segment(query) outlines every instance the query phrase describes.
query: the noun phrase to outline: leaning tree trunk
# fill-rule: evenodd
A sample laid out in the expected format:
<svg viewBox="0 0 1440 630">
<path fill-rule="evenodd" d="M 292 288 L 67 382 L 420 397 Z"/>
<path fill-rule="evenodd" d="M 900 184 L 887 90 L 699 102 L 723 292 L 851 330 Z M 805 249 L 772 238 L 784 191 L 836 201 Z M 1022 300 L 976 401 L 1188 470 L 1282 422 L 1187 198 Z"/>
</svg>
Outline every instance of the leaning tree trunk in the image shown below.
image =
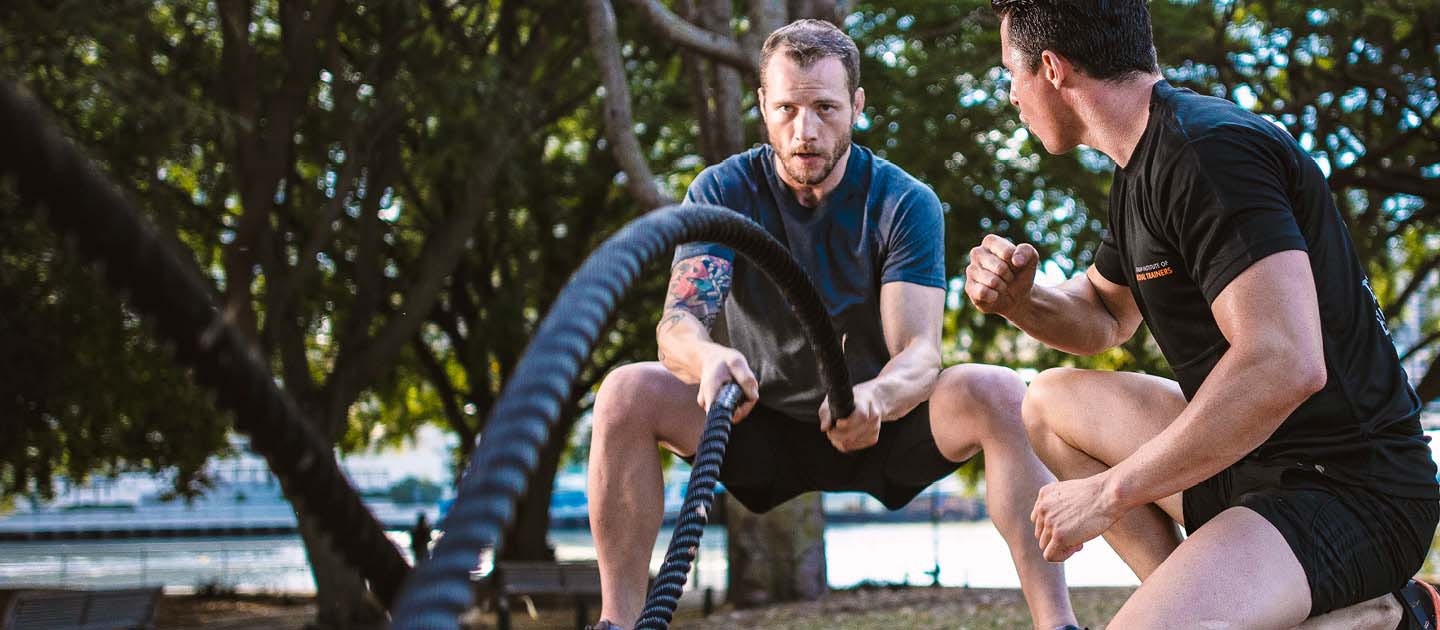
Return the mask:
<svg viewBox="0 0 1440 630">
<path fill-rule="evenodd" d="M 331 538 L 333 534 L 326 531 L 316 517 L 303 510 L 296 510 L 299 528 L 316 586 L 317 623 L 320 627 L 341 630 L 383 628 L 387 619 L 383 608 L 370 592 L 359 573 L 336 549 Z"/>
</svg>

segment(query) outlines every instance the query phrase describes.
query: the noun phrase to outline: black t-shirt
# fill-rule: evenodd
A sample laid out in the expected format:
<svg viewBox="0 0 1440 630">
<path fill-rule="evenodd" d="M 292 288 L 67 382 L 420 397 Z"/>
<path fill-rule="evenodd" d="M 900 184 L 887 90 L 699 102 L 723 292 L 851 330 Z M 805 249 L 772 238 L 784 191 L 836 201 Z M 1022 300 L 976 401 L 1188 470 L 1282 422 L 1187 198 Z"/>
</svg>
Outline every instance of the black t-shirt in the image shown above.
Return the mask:
<svg viewBox="0 0 1440 630">
<path fill-rule="evenodd" d="M 857 145 L 852 146 L 842 181 L 815 209 L 802 206 L 776 170 L 774 149 L 765 144 L 706 168 L 690 186 L 685 200 L 725 206 L 757 222 L 787 247 L 814 284 L 826 306 L 837 333 L 845 337 L 844 354 L 853 381 L 859 383 L 874 378 L 891 357 L 884 338 L 879 301 L 881 285 L 897 281 L 944 288 L 943 211 L 935 192 L 894 164 Z M 784 296 L 761 271 L 744 258 L 737 260 L 732 249 L 713 243 L 689 243 L 676 248 L 675 261 L 708 253 L 734 261 L 733 284 L 723 312 L 724 329 L 716 337 L 745 355 L 760 384 L 760 404 L 812 423 L 825 393 L 818 380 L 818 362 Z"/>
<path fill-rule="evenodd" d="M 1229 347 L 1209 307 L 1231 280 L 1263 257 L 1286 250 L 1307 251 L 1316 283 L 1328 380 L 1324 388 L 1300 405 L 1272 436 L 1247 457 L 1269 464 L 1304 467 L 1346 483 L 1370 486 L 1396 496 L 1438 499 L 1435 465 L 1419 424 L 1420 401 L 1406 378 L 1363 269 L 1320 169 L 1289 135 L 1271 123 L 1223 99 L 1204 96 L 1159 81 L 1153 88 L 1148 125 L 1127 167 L 1116 169 L 1110 197 L 1110 230 L 1095 257 L 1095 267 L 1108 281 L 1129 286 L 1148 326 L 1172 368 L 1187 399 L 1191 398 Z"/>
</svg>

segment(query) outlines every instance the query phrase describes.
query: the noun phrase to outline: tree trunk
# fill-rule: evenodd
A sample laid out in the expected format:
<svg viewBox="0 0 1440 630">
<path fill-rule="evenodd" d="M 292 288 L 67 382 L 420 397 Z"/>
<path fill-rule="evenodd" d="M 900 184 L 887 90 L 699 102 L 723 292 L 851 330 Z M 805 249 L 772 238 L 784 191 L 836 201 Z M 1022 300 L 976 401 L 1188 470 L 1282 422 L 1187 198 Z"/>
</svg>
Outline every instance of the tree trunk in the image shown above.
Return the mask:
<svg viewBox="0 0 1440 630">
<path fill-rule="evenodd" d="M 324 531 L 322 524 L 305 510 L 296 510 L 297 519 L 316 587 L 317 616 L 316 622 L 319 627 L 340 630 L 353 630 L 384 627 L 387 621 L 384 609 L 371 593 L 355 568 L 336 550 L 331 538 L 332 534 Z"/>
<path fill-rule="evenodd" d="M 747 510 L 737 501 L 727 495 L 726 516 L 727 520 L 729 573 L 728 582 L 728 600 L 738 608 L 750 608 L 788 601 L 817 599 L 827 592 L 824 533 L 825 523 L 820 493 L 810 493 L 796 498 L 763 515 L 757 515 Z"/>
</svg>

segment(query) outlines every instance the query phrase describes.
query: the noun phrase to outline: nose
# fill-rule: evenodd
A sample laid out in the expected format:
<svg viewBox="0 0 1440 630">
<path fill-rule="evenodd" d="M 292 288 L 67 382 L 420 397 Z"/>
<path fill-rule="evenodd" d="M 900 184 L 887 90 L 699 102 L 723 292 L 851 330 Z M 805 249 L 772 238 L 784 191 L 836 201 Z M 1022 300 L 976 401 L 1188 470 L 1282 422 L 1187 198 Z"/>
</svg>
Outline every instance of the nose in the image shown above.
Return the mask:
<svg viewBox="0 0 1440 630">
<path fill-rule="evenodd" d="M 818 140 L 818 134 L 821 126 L 818 114 L 808 108 L 801 111 L 800 115 L 796 116 L 793 131 L 793 140 L 805 143 L 811 143 Z"/>
</svg>

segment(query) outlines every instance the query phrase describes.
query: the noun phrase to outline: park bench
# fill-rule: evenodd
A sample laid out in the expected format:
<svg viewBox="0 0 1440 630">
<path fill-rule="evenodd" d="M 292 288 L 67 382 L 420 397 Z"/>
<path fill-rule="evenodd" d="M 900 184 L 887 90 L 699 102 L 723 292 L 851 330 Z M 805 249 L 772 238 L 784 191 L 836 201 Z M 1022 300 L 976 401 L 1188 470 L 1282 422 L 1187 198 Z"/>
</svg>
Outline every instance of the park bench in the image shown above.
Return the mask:
<svg viewBox="0 0 1440 630">
<path fill-rule="evenodd" d="M 493 604 L 496 612 L 498 630 L 511 630 L 510 601 L 511 597 L 547 597 L 557 601 L 572 600 L 575 607 L 575 628 L 582 629 L 590 620 L 590 602 L 598 600 L 601 592 L 598 565 L 593 561 L 574 562 L 498 562 L 492 572 L 474 579 L 476 601 Z"/>
<path fill-rule="evenodd" d="M 97 630 L 138 629 L 147 630 L 154 627 L 154 611 L 161 595 L 160 587 L 99 590 L 19 590 L 10 593 L 0 613 L 0 630 Z"/>
</svg>

